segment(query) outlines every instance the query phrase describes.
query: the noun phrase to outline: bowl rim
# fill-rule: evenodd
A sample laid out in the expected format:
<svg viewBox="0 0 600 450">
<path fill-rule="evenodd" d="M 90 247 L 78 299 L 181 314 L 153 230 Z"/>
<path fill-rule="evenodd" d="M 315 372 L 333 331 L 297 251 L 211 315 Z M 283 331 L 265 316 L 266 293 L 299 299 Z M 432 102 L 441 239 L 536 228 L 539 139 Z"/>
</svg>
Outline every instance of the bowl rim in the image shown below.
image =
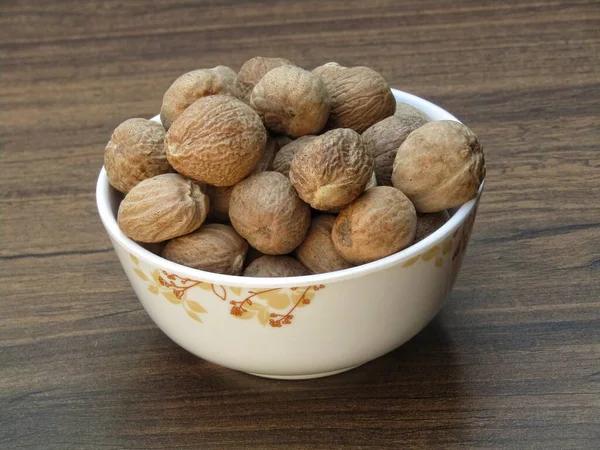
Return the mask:
<svg viewBox="0 0 600 450">
<path fill-rule="evenodd" d="M 246 277 L 213 273 L 181 265 L 163 258 L 147 250 L 124 234 L 119 227 L 111 206 L 110 199 L 112 188 L 108 182 L 105 168 L 102 167 L 96 184 L 96 203 L 101 220 L 112 241 L 117 243 L 129 253 L 151 265 L 167 271 L 183 275 L 184 277 L 219 285 L 249 288 L 294 287 L 326 284 L 363 276 L 405 262 L 450 236 L 465 220 L 475 207 L 478 199 L 484 190 L 485 180 L 481 183 L 476 197 L 461 205 L 445 224 L 429 236 L 401 251 L 381 259 L 365 264 L 346 269 L 327 273 L 290 277 Z M 420 97 L 395 89 L 391 89 L 398 102 L 406 103 L 419 109 L 433 120 L 449 120 L 460 121 L 454 116 L 440 107 Z M 157 115 L 152 120 L 159 121 Z"/>
</svg>

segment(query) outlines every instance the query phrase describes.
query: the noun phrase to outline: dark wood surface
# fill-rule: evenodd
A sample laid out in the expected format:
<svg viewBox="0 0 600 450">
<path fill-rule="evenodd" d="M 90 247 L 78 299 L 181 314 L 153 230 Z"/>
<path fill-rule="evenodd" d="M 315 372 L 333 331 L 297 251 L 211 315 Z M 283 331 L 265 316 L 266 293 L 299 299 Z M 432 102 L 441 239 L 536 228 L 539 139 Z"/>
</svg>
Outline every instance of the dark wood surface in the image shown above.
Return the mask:
<svg viewBox="0 0 600 450">
<path fill-rule="evenodd" d="M 600 447 L 600 3 L 591 1 L 243 1 L 2 1 L 0 19 L 1 52 L 0 285 L 0 449 L 115 448 L 525 448 L 588 449 Z M 211 365 L 177 347 L 149 320 L 126 279 L 95 211 L 94 186 L 103 158 L 103 148 L 114 127 L 129 117 L 150 117 L 158 112 L 163 92 L 178 75 L 189 70 L 223 64 L 236 68 L 254 55 L 283 56 L 308 69 L 333 59 L 344 65 L 368 65 L 382 72 L 392 86 L 423 96 L 453 112 L 479 135 L 487 152 L 488 182 L 463 270 L 442 312 L 423 332 L 398 350 L 348 373 L 320 380 L 289 382 L 265 380 Z"/>
</svg>

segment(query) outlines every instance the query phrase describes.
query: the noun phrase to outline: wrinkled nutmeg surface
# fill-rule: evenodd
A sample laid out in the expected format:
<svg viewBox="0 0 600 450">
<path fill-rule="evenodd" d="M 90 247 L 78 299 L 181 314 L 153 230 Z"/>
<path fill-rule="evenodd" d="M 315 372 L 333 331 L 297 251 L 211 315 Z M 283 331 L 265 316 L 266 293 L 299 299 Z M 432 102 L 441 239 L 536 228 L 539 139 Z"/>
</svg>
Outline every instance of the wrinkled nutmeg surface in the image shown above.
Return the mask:
<svg viewBox="0 0 600 450">
<path fill-rule="evenodd" d="M 264 151 L 267 137 L 266 131 L 258 115 L 246 103 L 232 97 L 220 95 L 214 95 L 202 98 L 189 107 L 173 124 L 167 133 L 165 142 L 169 162 L 178 172 L 192 179 L 216 186 L 230 186 L 243 179 L 255 169 Z"/>
<path fill-rule="evenodd" d="M 255 86 L 263 77 L 266 73 L 275 68 L 285 65 L 295 65 L 285 58 L 267 57 L 262 57 L 258 56 L 250 59 L 243 64 L 238 73 L 235 83 L 241 99 L 249 103 L 251 93 Z"/>
<path fill-rule="evenodd" d="M 426 123 L 426 121 L 418 116 L 391 116 L 369 127 L 361 136 L 363 143 L 374 159 L 374 169 L 376 176 L 378 185 L 385 186 L 392 186 L 391 180 L 394 160 L 398 149 L 410 133 Z"/>
<path fill-rule="evenodd" d="M 395 253 L 412 244 L 415 236 L 417 219 L 414 207 L 408 198 L 401 192 L 393 187 L 379 186 L 367 190 L 361 197 L 341 211 L 334 223 L 332 234 L 332 240 L 336 249 L 344 259 L 355 264 L 363 264 L 380 259 Z"/>
<path fill-rule="evenodd" d="M 286 277 L 310 275 L 310 271 L 297 260 L 289 256 L 276 256 L 266 255 L 258 258 L 250 263 L 244 271 L 244 276 L 249 277 Z"/>
<path fill-rule="evenodd" d="M 289 178 L 289 172 L 291 163 L 298 150 L 304 145 L 314 140 L 317 136 L 307 135 L 292 141 L 281 148 L 276 154 L 272 165 L 272 169 L 284 175 Z"/>
<path fill-rule="evenodd" d="M 207 215 L 209 207 L 209 199 L 202 191 L 198 184 L 178 174 L 164 174 L 142 181 L 130 190 L 121 203 L 118 212 L 118 223 L 124 234 L 134 240 L 145 243 L 156 243 L 187 234 L 197 229 L 204 221 Z"/>
<path fill-rule="evenodd" d="M 479 187 L 485 176 L 485 163 L 482 148 L 475 134 L 467 127 L 459 122 L 446 120 L 427 123 L 411 133 L 401 145 L 395 157 L 392 178 L 393 185 L 410 198 L 418 212 L 423 213 L 437 212 L 459 206 L 476 196 Z"/>
<path fill-rule="evenodd" d="M 301 200 L 288 179 L 278 172 L 267 171 L 252 175 L 236 185 L 232 191 L 229 207 L 229 214 L 232 225 L 240 235 L 247 239 L 252 246 L 264 254 L 277 255 L 287 254 L 296 248 L 303 240 L 310 225 L 310 206 Z"/>
<path fill-rule="evenodd" d="M 305 239 L 295 251 L 295 255 L 300 262 L 315 274 L 331 272 L 348 268 L 353 266 L 350 262 L 346 261 L 336 250 L 331 237 L 335 216 L 330 214 L 320 214 L 312 218 L 311 226 Z"/>
<path fill-rule="evenodd" d="M 276 133 L 280 133 L 295 137 L 312 134 L 317 134 L 324 126 L 330 113 L 330 100 L 328 92 L 322 80 L 310 72 L 292 65 L 283 65 L 266 73 L 253 89 L 250 99 L 250 105 L 258 112 L 266 127 Z"/>
<path fill-rule="evenodd" d="M 247 243 L 231 226 L 222 224 L 206 224 L 195 232 L 173 239 L 167 243 L 162 253 L 163 257 L 171 261 L 190 267 L 215 273 L 231 275 L 240 275 L 242 270 L 248 247 Z"/>
<path fill-rule="evenodd" d="M 429 117 L 425 113 L 419 109 L 408 104 L 403 102 L 396 102 L 396 110 L 394 115 L 400 117 L 419 117 L 427 122 L 430 121 Z"/>
<path fill-rule="evenodd" d="M 327 125 L 327 129 L 342 128 L 350 128 L 360 133 L 381 120 L 394 114 L 396 106 L 396 102 L 392 92 L 386 80 L 377 72 L 367 67 L 360 66 L 354 67 L 344 67 L 334 63 L 329 63 L 316 68 L 311 71 L 322 79 L 331 97 L 331 110 Z"/>
<path fill-rule="evenodd" d="M 161 121 L 165 129 L 169 129 L 172 124 L 183 112 L 183 111 L 200 98 L 218 94 L 234 96 L 238 96 L 238 92 L 235 86 L 236 73 L 231 68 L 224 66 L 217 66 L 216 68 L 195 70 L 182 75 L 173 82 L 164 95 L 160 113 Z"/>
<path fill-rule="evenodd" d="M 360 135 L 351 129 L 335 129 L 324 134 L 303 145 L 296 153 L 290 166 L 289 176 L 292 183 L 302 199 L 316 209 L 324 211 L 336 211 L 355 200 L 364 191 L 372 176 L 373 166 L 373 160 L 361 141 Z"/>
<path fill-rule="evenodd" d="M 164 146 L 165 130 L 160 124 L 146 119 L 134 118 L 123 122 L 115 129 L 104 151 L 104 165 L 109 183 L 116 189 L 125 194 L 141 181 L 165 173 L 173 172 L 173 168 L 168 163 Z"/>
</svg>

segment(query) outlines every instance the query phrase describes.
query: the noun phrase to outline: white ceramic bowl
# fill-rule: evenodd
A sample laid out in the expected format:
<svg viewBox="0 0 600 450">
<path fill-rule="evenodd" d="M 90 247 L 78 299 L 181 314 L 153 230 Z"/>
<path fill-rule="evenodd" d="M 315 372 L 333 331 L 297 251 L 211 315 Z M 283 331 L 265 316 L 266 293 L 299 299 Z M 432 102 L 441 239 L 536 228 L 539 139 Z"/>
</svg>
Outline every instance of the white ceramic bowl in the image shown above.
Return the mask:
<svg viewBox="0 0 600 450">
<path fill-rule="evenodd" d="M 336 272 L 309 276 L 280 278 L 249 278 L 211 273 L 182 266 L 162 258 L 146 250 L 124 235 L 119 228 L 116 219 L 120 195 L 110 186 L 103 168 L 97 183 L 97 204 L 100 216 L 126 274 L 142 304 L 156 324 L 174 341 L 197 356 L 229 368 L 265 377 L 288 379 L 303 379 L 331 375 L 351 369 L 391 351 L 418 333 L 437 313 L 453 285 L 460 267 L 471 232 L 483 186 L 479 190 L 478 196 L 454 211 L 452 217 L 444 226 L 422 241 L 396 254 L 368 264 Z M 410 94 L 394 90 L 396 99 L 416 107 L 426 113 L 432 120 L 457 119 L 438 106 Z"/>
</svg>

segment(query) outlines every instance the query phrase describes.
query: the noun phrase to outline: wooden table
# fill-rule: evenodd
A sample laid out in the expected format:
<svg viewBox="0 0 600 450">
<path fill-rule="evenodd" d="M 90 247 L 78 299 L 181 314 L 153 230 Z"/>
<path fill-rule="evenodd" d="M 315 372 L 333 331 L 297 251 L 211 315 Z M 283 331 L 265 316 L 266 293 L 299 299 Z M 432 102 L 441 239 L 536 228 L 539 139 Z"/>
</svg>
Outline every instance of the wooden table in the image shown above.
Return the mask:
<svg viewBox="0 0 600 450">
<path fill-rule="evenodd" d="M 277 2 L 263 1 L 153 1 L 2 1 L 0 20 L 2 59 L 1 106 L 1 184 L 0 449 L 166 448 L 524 448 L 588 449 L 600 447 L 600 14 L 598 1 L 334 1 Z M 223 64 L 236 68 L 254 55 L 285 56 L 307 69 L 334 59 L 344 65 L 367 65 L 380 71 L 393 86 L 427 98 L 456 114 L 479 135 L 487 151 L 488 182 L 463 270 L 445 308 L 423 332 L 398 350 L 346 374 L 318 380 L 293 382 L 265 380 L 212 365 L 175 346 L 148 318 L 130 287 L 97 216 L 93 188 L 103 160 L 103 148 L 114 127 L 129 117 L 150 117 L 159 111 L 163 92 L 177 76 L 189 70 Z"/>
</svg>

